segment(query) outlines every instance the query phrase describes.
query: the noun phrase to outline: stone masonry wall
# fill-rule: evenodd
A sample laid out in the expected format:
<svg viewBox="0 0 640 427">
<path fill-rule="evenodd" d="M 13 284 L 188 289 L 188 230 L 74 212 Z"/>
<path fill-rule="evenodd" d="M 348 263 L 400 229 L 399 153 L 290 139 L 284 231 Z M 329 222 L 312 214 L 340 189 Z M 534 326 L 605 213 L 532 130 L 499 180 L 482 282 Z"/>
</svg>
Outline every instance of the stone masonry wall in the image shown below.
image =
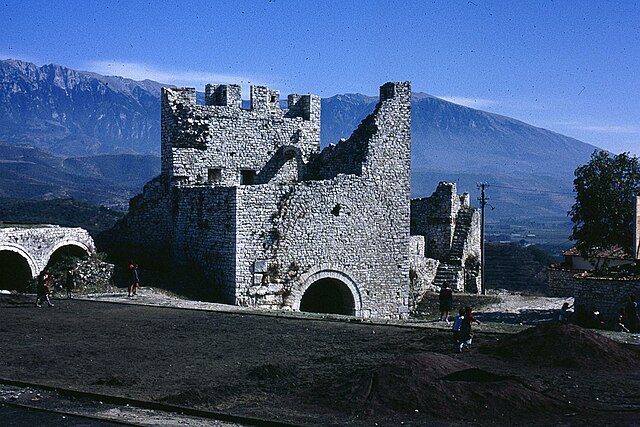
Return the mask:
<svg viewBox="0 0 640 427">
<path fill-rule="evenodd" d="M 206 98 L 208 105 L 195 105 L 195 89 L 180 89 L 164 88 L 162 92 L 162 156 L 163 176 L 178 185 L 208 184 L 226 186 L 240 185 L 243 171 L 253 171 L 262 183 L 268 182 L 274 168 L 270 163 L 281 161 L 283 163 L 291 156 L 300 158 L 306 162 L 312 154 L 320 149 L 320 98 L 314 95 L 289 95 L 289 110 L 282 110 L 279 106 L 279 92 L 258 86 L 251 89 L 251 108 L 247 110 L 240 108 L 239 94 L 229 97 L 210 95 Z M 231 92 L 229 85 L 210 85 L 207 90 L 214 93 Z"/>
<path fill-rule="evenodd" d="M 579 287 L 581 282 L 574 276 L 582 271 L 566 269 L 557 267 L 551 267 L 547 269 L 549 279 L 546 293 L 548 296 L 559 297 L 573 297 L 577 288 Z"/>
<path fill-rule="evenodd" d="M 237 238 L 238 246 L 236 280 L 238 303 L 270 307 L 293 306 L 299 296 L 300 276 L 324 265 L 347 275 L 357 284 L 363 316 L 394 318 L 407 316 L 409 276 L 409 183 L 410 161 L 410 87 L 401 82 L 391 97 L 383 99 L 373 115 L 364 121 L 375 121 L 372 133 L 359 135 L 368 148 L 360 169 L 362 174 L 335 174 L 335 178 L 305 181 L 289 185 L 272 184 L 239 187 L 237 203 Z M 320 172 L 319 178 L 327 176 Z"/>
<path fill-rule="evenodd" d="M 587 277 L 581 277 L 582 272 L 554 267 L 550 267 L 548 271 L 549 277 L 549 286 L 546 295 L 562 297 L 574 297 L 574 306 L 583 305 L 588 309 L 594 308 L 600 311 L 603 318 L 609 321 L 616 320 L 618 311 L 624 306 L 629 295 L 640 296 L 640 280 L 628 280 Z"/>
<path fill-rule="evenodd" d="M 411 235 L 425 235 L 426 256 L 438 259 L 444 259 L 451 249 L 455 227 L 455 220 L 460 207 L 460 199 L 456 192 L 456 183 L 441 182 L 434 193 L 430 197 L 411 200 Z"/>
<path fill-rule="evenodd" d="M 194 89 L 162 89 L 162 176 L 146 186 L 143 194 L 132 200 L 130 212 L 115 231 L 128 240 L 159 247 L 167 242 L 172 261 L 177 264 L 201 269 L 228 302 L 267 308 L 298 308 L 304 291 L 316 280 L 331 278 L 343 281 L 354 296 L 356 315 L 399 319 L 408 315 L 410 199 L 410 83 L 386 83 L 380 90 L 380 101 L 373 114 L 364 120 L 349 140 L 319 152 L 320 99 L 312 95 L 289 95 L 289 110 L 279 109 L 279 92 L 255 86 L 251 91 L 251 110 L 242 109 L 239 87 L 232 85 L 208 85 L 205 91 L 206 106 L 196 106 Z M 246 170 L 255 171 L 255 176 L 245 175 Z"/>
<path fill-rule="evenodd" d="M 578 279 L 579 284 L 574 291 L 574 305 L 584 305 L 588 310 L 592 307 L 600 311 L 603 318 L 609 321 L 613 321 L 617 318 L 617 314 L 621 308 L 623 308 L 629 296 L 634 295 L 637 299 L 640 294 L 640 280 L 622 280 L 604 279 L 586 278 L 584 279 Z"/>
<path fill-rule="evenodd" d="M 424 236 L 425 258 L 439 260 L 438 264 L 430 263 L 429 267 L 435 265 L 437 270 L 435 276 L 431 277 L 431 268 L 424 270 L 423 263 L 417 256 L 412 260 L 414 279 L 416 283 L 425 282 L 429 288 L 436 289 L 445 284 L 451 286 L 454 290 L 475 293 L 481 292 L 480 259 L 481 255 L 480 238 L 480 211 L 470 206 L 469 194 L 458 195 L 455 183 L 441 182 L 430 197 L 411 200 L 411 236 Z M 426 275 L 421 274 L 426 270 Z"/>
<path fill-rule="evenodd" d="M 179 265 L 200 270 L 208 278 L 214 294 L 218 294 L 222 300 L 232 304 L 236 302 L 235 270 L 237 245 L 236 240 L 236 187 L 211 187 L 202 186 L 193 188 L 174 188 L 176 204 L 171 253 L 173 260 Z"/>
</svg>

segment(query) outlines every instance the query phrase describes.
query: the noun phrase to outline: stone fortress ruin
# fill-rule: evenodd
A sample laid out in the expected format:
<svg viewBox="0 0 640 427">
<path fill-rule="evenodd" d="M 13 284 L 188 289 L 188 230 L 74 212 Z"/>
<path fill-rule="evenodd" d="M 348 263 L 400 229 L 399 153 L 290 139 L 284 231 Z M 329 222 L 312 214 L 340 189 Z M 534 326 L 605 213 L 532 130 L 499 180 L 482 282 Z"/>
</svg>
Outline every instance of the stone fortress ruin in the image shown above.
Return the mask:
<svg viewBox="0 0 640 427">
<path fill-rule="evenodd" d="M 320 150 L 320 97 L 313 95 L 288 95 L 288 109 L 281 109 L 279 92 L 258 85 L 250 88 L 250 108 L 243 108 L 240 85 L 206 85 L 204 105 L 197 105 L 195 88 L 163 88 L 162 93 L 162 174 L 147 184 L 142 194 L 131 200 L 129 214 L 109 233 L 112 240 L 133 252 L 165 254 L 173 265 L 198 269 L 225 302 L 245 306 L 344 314 L 381 318 L 407 318 L 411 299 L 416 299 L 411 285 L 421 290 L 447 280 L 458 289 L 477 290 L 478 267 L 468 261 L 479 256 L 477 212 L 469 207 L 469 197 L 456 195 L 455 185 L 442 183 L 432 197 L 410 201 L 411 93 L 410 82 L 384 83 L 374 112 L 362 121 L 350 138 Z"/>
</svg>

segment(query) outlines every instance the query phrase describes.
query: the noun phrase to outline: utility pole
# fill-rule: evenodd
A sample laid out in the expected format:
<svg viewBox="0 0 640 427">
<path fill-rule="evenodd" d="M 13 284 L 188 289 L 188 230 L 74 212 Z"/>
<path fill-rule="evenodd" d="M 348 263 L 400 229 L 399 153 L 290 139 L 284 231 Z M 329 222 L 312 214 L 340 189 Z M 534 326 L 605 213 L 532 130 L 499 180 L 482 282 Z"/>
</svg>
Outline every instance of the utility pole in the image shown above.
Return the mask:
<svg viewBox="0 0 640 427">
<path fill-rule="evenodd" d="M 480 238 L 481 254 L 481 269 L 480 267 L 481 275 L 481 294 L 486 296 L 485 277 L 485 207 L 487 203 L 487 199 L 485 195 L 486 183 L 482 182 L 480 185 L 481 191 L 481 196 L 480 200 L 481 208 L 481 234 Z"/>
</svg>

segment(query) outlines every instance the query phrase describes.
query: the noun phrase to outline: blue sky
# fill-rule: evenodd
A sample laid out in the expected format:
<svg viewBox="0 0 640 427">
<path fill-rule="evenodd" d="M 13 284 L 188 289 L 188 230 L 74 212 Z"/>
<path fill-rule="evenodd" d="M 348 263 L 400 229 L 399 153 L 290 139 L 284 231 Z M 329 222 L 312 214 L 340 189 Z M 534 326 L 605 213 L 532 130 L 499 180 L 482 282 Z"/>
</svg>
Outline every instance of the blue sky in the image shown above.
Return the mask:
<svg viewBox="0 0 640 427">
<path fill-rule="evenodd" d="M 14 1 L 0 0 L 0 58 L 19 58 L 40 64 L 56 63 L 75 68 L 140 79 L 149 78 L 168 83 L 201 87 L 207 82 L 233 82 L 266 84 L 283 92 L 315 93 L 325 96 L 348 92 L 376 94 L 379 84 L 391 80 L 412 80 L 414 91 L 422 91 L 466 105 L 509 116 L 589 142 L 615 152 L 630 151 L 640 155 L 640 1 L 408 1 L 310 1 L 300 0 L 212 1 Z"/>
</svg>

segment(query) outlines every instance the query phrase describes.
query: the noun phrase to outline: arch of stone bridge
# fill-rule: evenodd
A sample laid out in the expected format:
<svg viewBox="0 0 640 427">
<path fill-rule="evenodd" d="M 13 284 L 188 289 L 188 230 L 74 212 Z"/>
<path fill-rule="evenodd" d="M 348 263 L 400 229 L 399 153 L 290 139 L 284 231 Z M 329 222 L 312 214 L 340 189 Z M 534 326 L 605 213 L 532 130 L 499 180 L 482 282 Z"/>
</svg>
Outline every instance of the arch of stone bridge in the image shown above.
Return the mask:
<svg viewBox="0 0 640 427">
<path fill-rule="evenodd" d="M 300 277 L 296 282 L 293 287 L 291 307 L 295 310 L 300 310 L 301 302 L 306 291 L 313 285 L 323 280 L 328 279 L 339 282 L 346 287 L 351 294 L 353 301 L 353 311 L 355 316 L 361 316 L 362 310 L 362 303 L 361 294 L 358 286 L 348 273 L 338 266 L 327 264 L 323 264 L 304 273 Z"/>
<path fill-rule="evenodd" d="M 39 272 L 38 265 L 34 259 L 25 248 L 19 245 L 15 244 L 10 244 L 4 243 L 0 245 L 0 252 L 5 251 L 13 252 L 19 255 L 26 260 L 30 270 L 31 278 L 35 277 Z"/>
<path fill-rule="evenodd" d="M 90 255 L 92 252 L 92 248 L 85 243 L 78 240 L 68 239 L 57 241 L 55 245 L 50 248 L 44 260 L 44 267 L 48 264 L 55 252 L 59 249 L 67 246 L 71 246 L 79 248 L 87 255 Z"/>
</svg>

